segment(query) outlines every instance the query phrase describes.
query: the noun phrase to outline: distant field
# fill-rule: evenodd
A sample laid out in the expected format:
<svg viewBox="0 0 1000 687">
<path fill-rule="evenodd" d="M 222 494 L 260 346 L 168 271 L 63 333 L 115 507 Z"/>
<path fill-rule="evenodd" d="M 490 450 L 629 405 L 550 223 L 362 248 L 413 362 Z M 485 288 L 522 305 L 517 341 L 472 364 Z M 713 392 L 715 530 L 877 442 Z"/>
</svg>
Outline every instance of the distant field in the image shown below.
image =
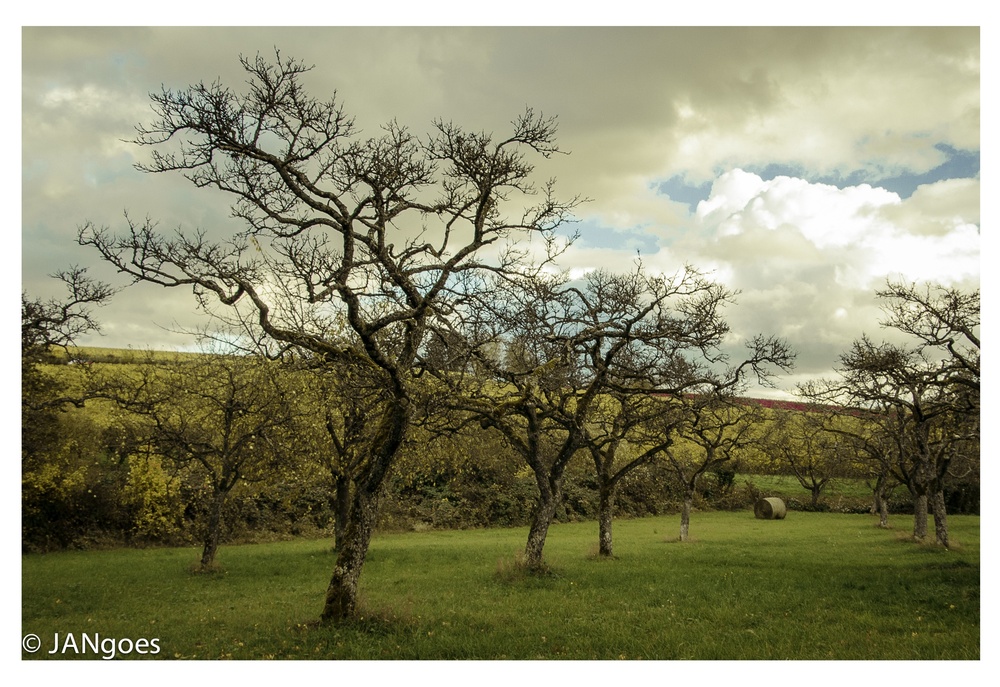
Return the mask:
<svg viewBox="0 0 1000 687">
<path fill-rule="evenodd" d="M 810 492 L 802 486 L 794 476 L 788 475 L 739 475 L 736 483 L 741 483 L 746 480 L 751 480 L 755 485 L 769 496 L 791 496 L 800 500 L 809 500 Z M 872 490 L 863 479 L 833 479 L 822 491 L 821 499 L 828 500 L 833 497 L 840 496 L 855 498 L 862 498 L 870 501 L 872 497 Z M 901 487 L 898 491 L 902 493 L 904 491 Z"/>
<path fill-rule="evenodd" d="M 150 357 L 159 361 L 173 361 L 196 357 L 202 354 L 191 352 L 163 351 L 151 351 L 139 349 L 106 348 L 100 347 L 72 347 L 67 351 L 57 348 L 53 349 L 54 355 L 58 358 L 66 358 L 97 362 L 117 362 L 121 363 L 128 362 L 143 361 Z"/>
<path fill-rule="evenodd" d="M 552 527 L 546 550 L 553 575 L 521 578 L 512 564 L 527 535 L 524 529 L 416 532 L 375 537 L 363 576 L 364 619 L 349 627 L 320 627 L 315 624 L 333 562 L 328 541 L 305 540 L 276 544 L 225 547 L 220 554 L 224 574 L 192 576 L 187 567 L 198 557 L 195 548 L 72 552 L 22 557 L 22 633 L 39 635 L 43 648 L 22 658 L 77 658 L 73 652 L 51 655 L 53 634 L 157 640 L 159 659 L 858 659 L 980 659 L 980 540 L 978 516 L 955 516 L 949 519 L 955 547 L 949 551 L 904 540 L 909 524 L 902 516 L 892 521 L 897 530 L 878 530 L 871 516 L 793 512 L 784 521 L 756 521 L 750 512 L 694 513 L 690 543 L 676 543 L 677 516 L 618 521 L 615 526 L 617 560 L 592 559 L 597 533 L 595 523 L 560 524 Z"/>
</svg>

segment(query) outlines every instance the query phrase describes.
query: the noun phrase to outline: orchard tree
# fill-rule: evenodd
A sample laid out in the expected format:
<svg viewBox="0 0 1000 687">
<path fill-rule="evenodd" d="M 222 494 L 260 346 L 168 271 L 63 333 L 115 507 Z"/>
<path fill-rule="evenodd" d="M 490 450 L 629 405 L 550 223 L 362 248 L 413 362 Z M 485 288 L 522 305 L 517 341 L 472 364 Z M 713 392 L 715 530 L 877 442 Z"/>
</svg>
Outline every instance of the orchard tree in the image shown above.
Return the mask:
<svg viewBox="0 0 1000 687">
<path fill-rule="evenodd" d="M 980 379 L 979 290 L 965 293 L 957 289 L 931 285 L 922 287 L 891 282 L 879 293 L 887 316 L 882 325 L 910 335 L 910 345 L 874 342 L 865 334 L 841 356 L 837 369 L 842 379 L 811 384 L 803 390 L 814 398 L 879 415 L 891 439 L 896 445 L 898 475 L 914 496 L 914 538 L 926 538 L 928 505 L 934 514 L 936 542 L 948 547 L 947 509 L 944 491 L 954 459 L 972 447 L 978 452 Z"/>
<path fill-rule="evenodd" d="M 590 274 L 584 286 L 574 289 L 581 306 L 575 317 L 578 329 L 571 341 L 588 387 L 598 398 L 580 419 L 584 444 L 594 462 L 599 492 L 599 555 L 613 556 L 612 522 L 617 488 L 629 473 L 657 459 L 675 443 L 677 428 L 685 419 L 669 399 L 683 399 L 702 394 L 720 394 L 742 386 L 745 375 L 753 370 L 762 382 L 770 379 L 775 366 L 786 370 L 795 358 L 785 343 L 772 337 L 755 336 L 747 345 L 748 358 L 727 372 L 730 358 L 721 348 L 729 327 L 721 313 L 736 295 L 690 267 L 672 275 L 652 275 L 640 268 L 630 274 L 614 275 L 599 271 Z"/>
<path fill-rule="evenodd" d="M 823 416 L 809 411 L 782 411 L 778 410 L 765 445 L 774 466 L 778 471 L 786 473 L 790 471 L 802 487 L 810 492 L 812 509 L 817 509 L 821 493 L 830 485 L 832 479 L 854 475 L 860 459 L 854 442 L 843 441 L 839 434 L 826 430 Z"/>
<path fill-rule="evenodd" d="M 580 417 L 594 397 L 580 393 L 579 370 L 570 357 L 565 339 L 572 296 L 561 288 L 563 278 L 539 273 L 523 280 L 493 279 L 470 292 L 480 294 L 478 301 L 454 315 L 452 331 L 460 332 L 469 362 L 453 366 L 461 371 L 435 370 L 454 410 L 478 421 L 483 429 L 495 429 L 531 469 L 538 491 L 524 552 L 524 566 L 531 571 L 543 570 L 543 545 L 561 499 L 566 468 L 582 444 Z"/>
<path fill-rule="evenodd" d="M 201 354 L 182 361 L 168 362 L 149 360 L 132 371 L 113 370 L 98 386 L 96 393 L 112 400 L 129 412 L 147 420 L 149 427 L 147 440 L 154 452 L 174 464 L 177 470 L 192 473 L 207 486 L 206 519 L 202 527 L 203 548 L 199 566 L 206 571 L 213 569 L 222 534 L 224 505 L 237 484 L 261 482 L 272 477 L 278 466 L 291 460 L 287 448 L 293 414 L 274 363 L 241 356 Z"/>
<path fill-rule="evenodd" d="M 532 184 L 533 167 L 527 156 L 548 157 L 557 153 L 555 120 L 528 109 L 513 121 L 511 132 L 498 137 L 439 119 L 423 138 L 393 120 L 376 135 L 363 138 L 335 95 L 323 101 L 306 92 L 307 66 L 276 53 L 274 60 L 241 58 L 248 84 L 240 93 L 218 82 L 152 94 L 157 120 L 138 129 L 137 144 L 151 148 L 151 160 L 140 168 L 151 173 L 181 173 L 197 187 L 219 190 L 233 198 L 232 214 L 246 224 L 243 233 L 215 242 L 202 230 L 164 234 L 151 221 L 132 223 L 121 235 L 88 223 L 78 237 L 132 279 L 168 287 L 192 288 L 202 307 L 226 310 L 254 323 L 269 339 L 305 351 L 319 359 L 366 366 L 388 397 L 372 418 L 370 449 L 355 475 L 350 514 L 323 605 L 322 620 L 339 621 L 356 615 L 358 584 L 377 517 L 379 495 L 411 426 L 417 360 L 435 324 L 469 297 L 458 282 L 485 268 L 499 274 L 517 273 L 526 255 L 517 242 L 535 235 L 544 250 L 577 201 L 558 202 L 551 180 L 539 189 Z M 314 324 L 336 318 L 346 323 L 358 345 L 344 345 L 338 330 Z"/>
<path fill-rule="evenodd" d="M 855 408 L 845 408 L 840 406 L 810 404 L 808 410 L 811 424 L 818 425 L 823 433 L 831 437 L 823 443 L 834 442 L 838 451 L 854 455 L 851 471 L 864 477 L 873 494 L 871 513 L 879 516 L 878 527 L 888 529 L 888 500 L 893 490 L 901 484 L 912 484 L 899 442 L 900 432 L 891 424 L 898 418 L 893 414 L 862 412 Z"/>
<path fill-rule="evenodd" d="M 594 463 L 599 495 L 598 516 L 598 556 L 611 558 L 614 554 L 613 539 L 613 518 L 618 487 L 626 477 L 635 470 L 656 460 L 675 440 L 674 425 L 681 420 L 665 408 L 667 401 L 650 393 L 634 394 L 610 392 L 602 405 L 603 415 L 588 427 L 586 447 Z"/>
<path fill-rule="evenodd" d="M 638 427 L 662 416 L 662 406 L 653 396 L 682 395 L 704 388 L 729 387 L 751 369 L 762 373 L 773 362 L 790 365 L 791 356 L 782 342 L 758 336 L 751 344 L 754 354 L 732 372 L 733 380 L 720 381 L 717 368 L 729 360 L 720 348 L 728 327 L 719 313 L 733 295 L 690 267 L 672 275 L 652 275 L 640 266 L 626 275 L 594 270 L 577 284 L 563 275 L 539 275 L 516 284 L 500 280 L 477 292 L 496 295 L 464 313 L 465 338 L 474 353 L 494 350 L 499 340 L 505 355 L 499 357 L 484 353 L 473 356 L 481 368 L 490 370 L 490 375 L 445 375 L 444 380 L 457 380 L 456 397 L 465 399 L 464 410 L 479 417 L 483 426 L 496 428 L 523 457 L 534 474 L 539 494 L 525 552 L 527 566 L 540 567 L 545 538 L 560 499 L 566 467 L 578 450 L 589 453 L 595 465 L 600 495 L 600 547 L 603 555 L 612 555 L 611 524 L 616 490 L 624 476 L 653 459 L 671 440 L 668 434 L 643 433 L 641 442 L 632 437 Z"/>
<path fill-rule="evenodd" d="M 83 407 L 87 397 L 82 388 L 73 388 L 68 373 L 52 374 L 50 365 L 71 359 L 71 349 L 80 335 L 100 330 L 92 309 L 108 302 L 115 291 L 108 285 L 94 280 L 83 269 L 76 267 L 51 275 L 65 284 L 66 294 L 61 298 L 43 299 L 31 297 L 22 290 L 21 299 L 22 326 L 21 337 L 21 411 L 22 545 L 27 546 L 31 540 L 54 537 L 66 543 L 68 528 L 54 522 L 71 520 L 66 495 L 81 483 L 79 475 L 93 460 L 75 460 L 65 444 L 72 443 L 73 428 L 84 420 L 76 418 L 67 422 L 66 410 Z"/>
<path fill-rule="evenodd" d="M 676 414 L 679 421 L 674 421 L 671 428 L 678 438 L 663 451 L 666 464 L 683 494 L 679 534 L 679 541 L 687 541 L 689 537 L 690 519 L 699 482 L 705 474 L 733 460 L 741 449 L 756 442 L 755 430 L 763 424 L 762 408 L 756 404 L 740 402 L 734 397 L 725 393 L 707 393 L 675 399 L 674 406 L 669 412 Z"/>
<path fill-rule="evenodd" d="M 52 275 L 64 283 L 67 292 L 65 298 L 44 300 L 30 297 L 24 291 L 21 296 L 22 328 L 21 344 L 22 418 L 22 449 L 32 451 L 36 442 L 33 433 L 40 433 L 43 425 L 48 425 L 51 412 L 67 405 L 82 405 L 83 399 L 78 395 L 67 395 L 59 383 L 42 373 L 40 365 L 55 362 L 55 349 L 61 349 L 66 359 L 70 358 L 69 349 L 80 335 L 101 330 L 92 313 L 92 307 L 107 304 L 115 291 L 109 285 L 94 280 L 86 274 L 86 268 L 75 267 Z"/>
<path fill-rule="evenodd" d="M 378 428 L 370 419 L 379 416 L 388 400 L 385 389 L 378 385 L 378 378 L 367 374 L 369 368 L 347 361 L 327 363 L 296 360 L 286 364 L 281 380 L 288 390 L 293 409 L 294 448 L 299 454 L 320 467 L 330 480 L 334 507 L 334 550 L 339 551 L 344 545 L 355 482 L 376 438 L 373 431 Z"/>
</svg>

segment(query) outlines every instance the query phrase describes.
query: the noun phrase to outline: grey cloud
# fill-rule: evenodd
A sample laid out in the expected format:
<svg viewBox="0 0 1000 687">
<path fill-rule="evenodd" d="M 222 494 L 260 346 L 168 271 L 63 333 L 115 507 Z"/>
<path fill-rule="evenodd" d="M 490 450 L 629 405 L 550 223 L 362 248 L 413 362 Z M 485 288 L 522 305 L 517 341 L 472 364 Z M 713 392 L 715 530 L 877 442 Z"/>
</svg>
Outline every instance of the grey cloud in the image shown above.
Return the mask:
<svg viewBox="0 0 1000 687">
<path fill-rule="evenodd" d="M 565 197 L 578 194 L 594 199 L 580 209 L 580 218 L 610 230 L 600 251 L 583 245 L 567 253 L 567 268 L 630 263 L 641 246 L 647 264 L 673 268 L 687 261 L 704 268 L 725 267 L 744 294 L 732 320 L 745 330 L 790 331 L 815 368 L 852 332 L 871 322 L 867 309 L 842 304 L 869 294 L 840 284 L 855 256 L 815 250 L 788 229 L 722 240 L 682 204 L 657 193 L 662 182 L 676 177 L 695 187 L 734 167 L 761 169 L 775 163 L 802 170 L 806 179 L 836 173 L 846 177 L 865 169 L 923 171 L 941 162 L 941 143 L 972 152 L 979 149 L 979 32 L 977 28 L 741 28 L 599 27 L 141 28 L 24 28 L 22 74 L 22 285 L 43 297 L 59 287 L 44 275 L 72 264 L 92 264 L 103 276 L 115 277 L 72 240 L 84 220 L 121 227 L 122 211 L 159 220 L 164 229 L 201 227 L 223 235 L 232 229 L 226 197 L 190 188 L 183 179 L 139 174 L 131 166 L 146 153 L 127 144 L 136 123 L 149 116 L 147 93 L 201 81 L 243 82 L 237 55 L 270 54 L 275 47 L 316 67 L 307 82 L 317 96 L 336 92 L 368 134 L 392 117 L 420 132 L 438 115 L 477 129 L 500 130 L 527 105 L 559 117 L 561 145 L 573 154 L 538 164 L 539 177 L 555 176 Z M 161 331 L 176 321 L 187 327 L 197 323 L 190 294 L 144 287 L 122 294 L 99 315 L 106 323 L 108 346 L 180 340 Z M 978 182 L 956 181 L 919 190 L 908 203 L 884 212 L 891 222 L 912 221 L 916 233 L 940 234 L 941 220 L 951 212 L 972 223 L 970 207 L 978 202 Z M 829 313 L 844 307 L 849 317 L 831 320 Z"/>
</svg>

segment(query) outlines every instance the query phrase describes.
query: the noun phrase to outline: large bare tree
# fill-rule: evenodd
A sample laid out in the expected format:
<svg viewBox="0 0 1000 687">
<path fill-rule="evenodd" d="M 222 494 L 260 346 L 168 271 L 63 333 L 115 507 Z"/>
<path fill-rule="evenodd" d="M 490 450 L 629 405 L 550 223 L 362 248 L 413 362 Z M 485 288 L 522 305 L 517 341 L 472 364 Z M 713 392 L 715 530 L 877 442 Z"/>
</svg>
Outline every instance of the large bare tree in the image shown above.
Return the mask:
<svg viewBox="0 0 1000 687">
<path fill-rule="evenodd" d="M 348 358 L 370 369 L 390 398 L 369 421 L 374 427 L 368 456 L 356 473 L 349 521 L 326 594 L 321 618 L 333 622 L 356 614 L 359 580 L 377 517 L 379 495 L 411 425 L 416 360 L 434 325 L 467 298 L 459 283 L 470 274 L 485 269 L 500 273 L 515 272 L 528 251 L 520 241 L 536 235 L 535 246 L 543 253 L 577 201 L 556 201 L 551 180 L 536 189 L 529 155 L 547 157 L 557 153 L 555 120 L 528 109 L 513 121 L 511 131 L 503 136 L 468 130 L 446 120 L 435 121 L 428 135 L 421 137 L 396 122 L 387 122 L 377 136 L 362 136 L 335 95 L 319 101 L 304 87 L 309 67 L 276 53 L 275 58 L 240 58 L 248 80 L 240 93 L 217 81 L 151 95 L 157 120 L 138 129 L 137 143 L 152 149 L 146 172 L 182 174 L 198 187 L 219 190 L 233 198 L 232 213 L 246 224 L 243 233 L 215 242 L 202 230 L 164 234 L 151 221 L 131 222 L 123 234 L 87 223 L 78 238 L 131 278 L 168 287 L 192 288 L 204 308 L 223 308 L 251 319 L 268 338 L 327 359 Z M 326 326 L 312 326 L 326 318 L 343 320 L 356 342 L 348 346 Z"/>
</svg>

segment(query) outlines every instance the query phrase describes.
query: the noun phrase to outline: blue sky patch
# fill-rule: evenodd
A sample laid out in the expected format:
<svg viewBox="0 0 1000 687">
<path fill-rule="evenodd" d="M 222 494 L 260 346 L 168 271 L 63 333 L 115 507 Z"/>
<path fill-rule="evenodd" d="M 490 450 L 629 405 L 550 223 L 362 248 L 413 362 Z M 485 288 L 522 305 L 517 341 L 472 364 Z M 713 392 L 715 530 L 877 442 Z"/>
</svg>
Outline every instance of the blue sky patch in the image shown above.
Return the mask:
<svg viewBox="0 0 1000 687">
<path fill-rule="evenodd" d="M 616 250 L 627 250 L 644 255 L 652 255 L 659 251 L 659 246 L 656 238 L 638 227 L 625 230 L 614 229 L 597 223 L 591 220 L 585 220 L 565 226 L 566 234 L 576 232 L 580 235 L 575 245 L 581 248 L 604 248 Z"/>
<path fill-rule="evenodd" d="M 955 178 L 974 178 L 980 174 L 980 150 L 959 150 L 946 144 L 938 144 L 934 147 L 947 156 L 947 160 L 930 171 L 920 174 L 911 173 L 880 177 L 869 170 L 856 170 L 846 175 L 812 175 L 802 166 L 775 163 L 740 166 L 746 171 L 756 174 L 766 181 L 782 176 L 801 178 L 813 183 L 829 184 L 841 188 L 866 184 L 894 192 L 904 199 L 909 198 L 918 186 Z M 668 196 L 671 200 L 687 203 L 693 212 L 700 201 L 707 200 L 711 192 L 712 182 L 695 185 L 688 182 L 684 175 L 676 175 L 653 186 L 658 194 Z M 719 169 L 718 175 L 726 171 Z"/>
<path fill-rule="evenodd" d="M 802 178 L 812 183 L 822 183 L 844 188 L 867 183 L 874 187 L 879 187 L 896 193 L 903 199 L 909 198 L 918 186 L 954 178 L 972 178 L 978 176 L 980 169 L 980 150 L 960 150 L 946 144 L 938 144 L 934 147 L 947 156 L 946 161 L 928 172 L 917 174 L 910 173 L 881 177 L 869 170 L 856 170 L 847 175 L 831 175 L 821 176 L 809 175 L 801 166 L 785 165 L 772 163 L 765 166 L 747 166 L 742 169 L 756 174 L 765 180 L 771 180 L 778 176 L 786 176 Z"/>
</svg>

